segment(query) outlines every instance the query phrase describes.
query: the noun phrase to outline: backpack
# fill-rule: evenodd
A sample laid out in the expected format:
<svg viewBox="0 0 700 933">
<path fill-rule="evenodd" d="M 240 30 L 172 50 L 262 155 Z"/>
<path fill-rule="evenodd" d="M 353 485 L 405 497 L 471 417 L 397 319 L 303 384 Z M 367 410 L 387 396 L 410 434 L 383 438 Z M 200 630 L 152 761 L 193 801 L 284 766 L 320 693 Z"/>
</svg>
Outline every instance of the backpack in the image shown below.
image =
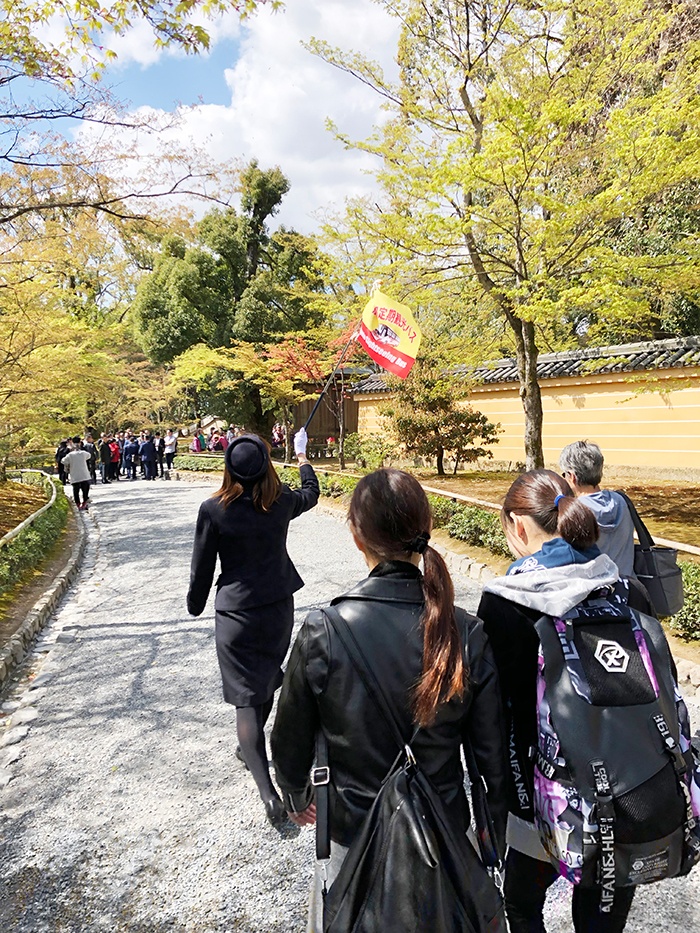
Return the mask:
<svg viewBox="0 0 700 933">
<path fill-rule="evenodd" d="M 626 583 L 620 582 L 611 590 L 599 591 L 559 619 L 544 615 L 535 625 L 540 642 L 537 679 L 537 746 L 534 752 L 534 816 L 543 846 L 557 870 L 573 884 L 601 887 L 600 910 L 610 912 L 615 889 L 687 874 L 700 859 L 700 763 L 691 746 L 688 713 L 676 683 L 669 649 L 659 621 L 629 608 Z"/>
<path fill-rule="evenodd" d="M 395 930 L 404 933 L 505 933 L 506 928 L 501 897 L 493 881 L 465 834 L 455 829 L 437 790 L 421 769 L 408 743 L 402 736 L 380 686 L 345 620 L 334 608 L 322 610 L 344 646 L 358 674 L 387 724 L 400 750 L 358 832 L 329 891 L 324 890 L 323 933 L 384 933 Z M 330 776 L 325 737 L 320 732 L 317 744 L 317 766 L 313 776 L 317 809 L 317 859 L 329 858 L 328 787 Z"/>
</svg>

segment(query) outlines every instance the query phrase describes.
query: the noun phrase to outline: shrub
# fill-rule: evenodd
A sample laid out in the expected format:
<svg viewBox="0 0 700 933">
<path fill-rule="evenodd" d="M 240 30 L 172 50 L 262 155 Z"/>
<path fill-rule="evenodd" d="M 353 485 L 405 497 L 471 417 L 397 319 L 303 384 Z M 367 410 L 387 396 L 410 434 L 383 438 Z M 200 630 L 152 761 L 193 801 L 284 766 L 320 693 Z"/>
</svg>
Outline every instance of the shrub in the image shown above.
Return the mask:
<svg viewBox="0 0 700 933">
<path fill-rule="evenodd" d="M 451 518 L 458 512 L 461 507 L 459 503 L 443 496 L 432 494 L 428 494 L 428 498 L 433 514 L 434 527 L 438 528 L 447 526 Z"/>
<path fill-rule="evenodd" d="M 682 570 L 684 590 L 684 607 L 670 620 L 670 627 L 679 637 L 687 641 L 700 639 L 700 564 L 682 560 L 679 564 Z"/>
<path fill-rule="evenodd" d="M 70 505 L 58 481 L 54 481 L 57 487 L 57 497 L 53 506 L 45 512 L 8 544 L 0 549 L 0 596 L 17 583 L 20 576 L 27 571 L 37 566 L 40 562 L 51 550 L 64 530 Z M 29 483 L 43 482 L 42 477 L 31 477 Z"/>
<path fill-rule="evenodd" d="M 446 525 L 447 532 L 450 536 L 475 546 L 484 547 L 490 550 L 495 554 L 507 557 L 511 557 L 498 515 L 481 508 L 456 504 L 456 508 Z"/>
<path fill-rule="evenodd" d="M 191 455 L 177 455 L 174 461 L 173 467 L 177 470 L 200 472 L 222 472 L 224 467 L 224 456 L 215 457 L 208 455 L 201 455 L 193 454 Z"/>
<path fill-rule="evenodd" d="M 345 454 L 348 459 L 354 459 L 363 469 L 374 470 L 384 466 L 387 461 L 391 462 L 392 458 L 396 456 L 397 450 L 395 441 L 388 436 L 376 433 L 365 435 L 354 433 L 348 435 L 345 440 Z"/>
<path fill-rule="evenodd" d="M 317 472 L 321 496 L 336 498 L 351 494 L 359 480 L 355 477 L 332 473 Z M 280 480 L 295 490 L 301 487 L 299 471 L 292 468 L 283 468 L 278 470 Z"/>
</svg>

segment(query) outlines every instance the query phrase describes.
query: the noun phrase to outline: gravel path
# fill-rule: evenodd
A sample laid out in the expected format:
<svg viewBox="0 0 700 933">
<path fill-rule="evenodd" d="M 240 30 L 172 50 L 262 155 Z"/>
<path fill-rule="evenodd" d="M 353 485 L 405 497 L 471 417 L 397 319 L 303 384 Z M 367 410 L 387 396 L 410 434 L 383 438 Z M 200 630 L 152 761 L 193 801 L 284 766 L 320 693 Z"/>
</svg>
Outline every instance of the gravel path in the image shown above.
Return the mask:
<svg viewBox="0 0 700 933">
<path fill-rule="evenodd" d="M 213 598 L 202 618 L 191 619 L 184 608 L 196 508 L 212 487 L 199 484 L 124 482 L 94 489 L 92 513 L 83 517 L 90 531 L 84 569 L 45 632 L 29 665 L 34 681 L 25 678 L 2 707 L 10 726 L 3 737 L 20 740 L 0 748 L 0 791 L 0 929 L 20 933 L 73 933 L 84 931 L 302 933 L 312 858 L 312 832 L 292 829 L 282 837 L 268 826 L 251 780 L 235 756 L 234 711 L 222 702 L 213 633 Z M 289 549 L 307 585 L 297 596 L 297 619 L 364 576 L 364 566 L 343 523 L 316 510 L 291 524 Z M 639 892 L 628 927 L 629 933 L 700 928 L 699 869 L 691 879 L 664 883 Z M 561 884 L 550 901 L 548 927 L 552 933 L 568 932 L 568 889 Z M 458 603 L 473 611 L 478 599 L 478 585 L 457 576 Z"/>
</svg>

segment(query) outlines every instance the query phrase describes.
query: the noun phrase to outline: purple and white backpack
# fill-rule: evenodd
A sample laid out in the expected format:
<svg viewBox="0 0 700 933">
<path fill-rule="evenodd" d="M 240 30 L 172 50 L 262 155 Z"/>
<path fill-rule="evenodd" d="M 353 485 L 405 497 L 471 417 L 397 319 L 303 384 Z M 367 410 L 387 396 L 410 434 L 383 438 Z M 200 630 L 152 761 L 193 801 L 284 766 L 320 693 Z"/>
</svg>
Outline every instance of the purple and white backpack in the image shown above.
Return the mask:
<svg viewBox="0 0 700 933">
<path fill-rule="evenodd" d="M 540 640 L 537 687 L 538 744 L 535 753 L 534 798 L 535 819 L 543 845 L 559 873 L 575 884 L 601 887 L 601 911 L 610 912 L 616 887 L 642 884 L 688 873 L 700 859 L 700 761 L 691 746 L 688 712 L 674 678 L 671 655 L 659 621 L 628 608 L 624 583 L 593 595 L 561 618 L 543 616 L 535 625 Z"/>
</svg>

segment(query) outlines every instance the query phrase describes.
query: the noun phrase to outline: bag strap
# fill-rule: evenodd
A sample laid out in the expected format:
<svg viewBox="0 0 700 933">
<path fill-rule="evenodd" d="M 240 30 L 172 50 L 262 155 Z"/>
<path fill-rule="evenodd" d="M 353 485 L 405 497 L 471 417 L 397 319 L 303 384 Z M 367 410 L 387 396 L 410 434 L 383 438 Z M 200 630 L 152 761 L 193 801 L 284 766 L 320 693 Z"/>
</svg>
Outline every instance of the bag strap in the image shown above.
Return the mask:
<svg viewBox="0 0 700 933">
<path fill-rule="evenodd" d="M 654 545 L 654 540 L 639 514 L 634 504 L 627 494 L 620 490 L 616 490 L 617 494 L 621 496 L 628 507 L 639 542 L 643 550 L 650 550 Z"/>
<path fill-rule="evenodd" d="M 400 749 L 399 757 L 407 750 L 411 760 L 415 762 L 413 754 L 404 739 L 393 715 L 384 697 L 382 690 L 365 657 L 345 620 L 332 606 L 321 610 L 344 646 L 369 695 L 386 721 Z M 325 735 L 320 727 L 316 739 L 316 766 L 312 771 L 311 782 L 314 787 L 314 795 L 316 806 L 316 857 L 320 862 L 330 859 L 330 796 L 329 791 L 330 777 L 328 743 Z M 410 742 L 419 731 L 417 727 Z M 398 759 L 392 764 L 391 771 L 395 766 Z"/>
<path fill-rule="evenodd" d="M 330 778 L 328 752 L 328 743 L 322 728 L 319 728 L 316 739 L 316 765 L 312 772 L 311 781 L 314 788 L 314 798 L 316 806 L 316 858 L 320 861 L 330 860 L 330 799 L 329 788 Z"/>
</svg>

